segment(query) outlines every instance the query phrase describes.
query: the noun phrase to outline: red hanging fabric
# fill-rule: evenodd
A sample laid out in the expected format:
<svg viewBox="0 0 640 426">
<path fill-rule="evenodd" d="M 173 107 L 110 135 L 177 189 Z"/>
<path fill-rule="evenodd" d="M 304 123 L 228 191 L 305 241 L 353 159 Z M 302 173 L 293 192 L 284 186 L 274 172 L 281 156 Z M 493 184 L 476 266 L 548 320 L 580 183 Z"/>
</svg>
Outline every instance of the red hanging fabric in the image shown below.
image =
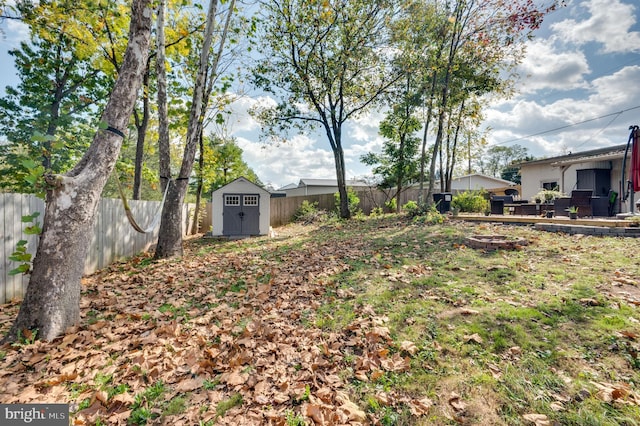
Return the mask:
<svg viewBox="0 0 640 426">
<path fill-rule="evenodd" d="M 640 191 L 640 130 L 636 127 L 633 133 L 633 142 L 631 160 L 631 171 L 630 176 L 633 183 L 633 188 L 634 192 Z"/>
</svg>

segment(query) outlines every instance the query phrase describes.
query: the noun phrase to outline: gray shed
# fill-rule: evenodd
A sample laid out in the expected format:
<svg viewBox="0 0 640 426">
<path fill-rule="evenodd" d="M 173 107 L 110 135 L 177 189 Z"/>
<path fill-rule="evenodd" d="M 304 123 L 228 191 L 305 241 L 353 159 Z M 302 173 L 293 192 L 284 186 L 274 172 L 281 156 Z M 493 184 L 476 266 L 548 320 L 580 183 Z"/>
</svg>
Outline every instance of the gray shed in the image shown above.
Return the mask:
<svg viewBox="0 0 640 426">
<path fill-rule="evenodd" d="M 270 193 L 242 176 L 213 192 L 212 197 L 212 236 L 237 236 L 268 235 L 270 223 Z"/>
</svg>

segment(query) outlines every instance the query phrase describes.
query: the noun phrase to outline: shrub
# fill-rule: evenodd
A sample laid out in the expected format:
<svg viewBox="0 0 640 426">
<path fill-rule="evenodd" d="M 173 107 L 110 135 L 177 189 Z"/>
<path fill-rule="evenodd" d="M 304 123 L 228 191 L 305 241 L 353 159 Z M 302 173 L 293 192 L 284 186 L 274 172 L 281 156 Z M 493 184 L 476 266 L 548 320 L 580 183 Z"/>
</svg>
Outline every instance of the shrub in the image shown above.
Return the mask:
<svg viewBox="0 0 640 426">
<path fill-rule="evenodd" d="M 385 208 L 390 212 L 395 212 L 397 208 L 397 203 L 396 198 L 392 198 L 392 199 L 386 202 L 385 203 Z"/>
<path fill-rule="evenodd" d="M 484 191 L 467 191 L 454 195 L 450 204 L 452 208 L 457 208 L 461 212 L 474 212 L 479 213 L 487 211 L 490 207 L 490 204 Z"/>
<path fill-rule="evenodd" d="M 310 202 L 307 200 L 303 200 L 302 204 L 299 207 L 294 215 L 294 222 L 313 223 L 318 221 L 322 221 L 326 219 L 326 212 L 318 209 L 318 202 Z"/>
<path fill-rule="evenodd" d="M 415 201 L 411 200 L 406 203 L 406 204 L 402 206 L 402 210 L 410 217 L 414 217 L 418 216 L 423 213 L 424 209 Z"/>
<path fill-rule="evenodd" d="M 440 224 L 444 223 L 445 217 L 444 215 L 440 213 L 435 205 L 432 205 L 427 208 L 421 209 L 421 214 L 417 215 L 413 217 L 413 223 L 417 224 L 432 225 Z"/>
<path fill-rule="evenodd" d="M 382 216 L 384 213 L 382 208 L 380 207 L 376 207 L 374 208 L 373 208 L 370 214 L 370 216 L 375 217 Z"/>
<path fill-rule="evenodd" d="M 360 207 L 359 209 L 360 200 L 353 188 L 349 187 L 347 189 L 347 193 L 349 210 L 352 216 L 358 216 L 362 213 Z M 340 213 L 340 196 L 338 191 L 334 194 L 336 206 L 339 215 Z"/>
</svg>

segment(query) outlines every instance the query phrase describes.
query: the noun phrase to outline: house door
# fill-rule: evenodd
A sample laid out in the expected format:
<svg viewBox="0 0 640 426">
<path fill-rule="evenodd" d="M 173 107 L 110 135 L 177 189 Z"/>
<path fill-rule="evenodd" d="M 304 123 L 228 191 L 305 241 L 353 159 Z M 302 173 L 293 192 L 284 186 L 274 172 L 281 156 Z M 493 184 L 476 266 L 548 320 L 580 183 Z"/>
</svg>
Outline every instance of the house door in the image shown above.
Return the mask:
<svg viewBox="0 0 640 426">
<path fill-rule="evenodd" d="M 259 204 L 260 196 L 257 194 L 223 194 L 224 201 L 223 216 L 223 235 L 257 235 L 260 233 L 259 226 Z"/>
<path fill-rule="evenodd" d="M 577 171 L 577 184 L 576 189 L 589 189 L 593 190 L 593 196 L 603 196 L 607 197 L 611 188 L 611 174 L 609 169 L 582 169 Z"/>
</svg>

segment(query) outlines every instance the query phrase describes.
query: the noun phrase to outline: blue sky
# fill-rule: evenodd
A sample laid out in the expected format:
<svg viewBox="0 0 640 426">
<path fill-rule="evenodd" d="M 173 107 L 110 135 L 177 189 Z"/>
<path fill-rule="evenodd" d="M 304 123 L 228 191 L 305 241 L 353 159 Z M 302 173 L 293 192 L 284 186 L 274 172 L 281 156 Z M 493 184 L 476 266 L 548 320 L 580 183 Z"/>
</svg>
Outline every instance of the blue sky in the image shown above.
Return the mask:
<svg viewBox="0 0 640 426">
<path fill-rule="evenodd" d="M 486 119 L 483 125 L 490 130 L 486 136 L 489 143 L 509 146 L 517 143 L 528 148 L 530 153 L 538 157 L 564 154 L 626 143 L 629 125 L 640 124 L 640 6 L 636 0 L 568 0 L 566 7 L 550 14 L 527 47 L 527 54 L 519 68 L 518 93 L 509 100 L 494 101 L 484 112 Z M 243 98 L 236 103 L 234 118 L 230 124 L 230 130 L 244 151 L 244 158 L 263 181 L 277 187 L 298 181 L 302 178 L 335 178 L 333 156 L 324 135 L 294 135 L 287 143 L 265 147 L 256 135 L 259 127 L 246 111 L 253 103 L 266 100 L 257 95 Z M 378 133 L 378 124 L 383 115 L 378 110 L 351 122 L 344 132 L 347 178 L 367 176 L 370 170 L 359 162 L 360 156 L 370 151 L 379 152 L 383 142 Z M 26 30 L 16 22 L 5 21 L 2 25 L 6 35 L 0 42 L 0 94 L 4 94 L 4 86 L 18 83 L 7 50 L 16 46 L 19 40 L 26 36 Z M 589 122 L 556 131 L 552 130 L 584 121 Z"/>
</svg>

